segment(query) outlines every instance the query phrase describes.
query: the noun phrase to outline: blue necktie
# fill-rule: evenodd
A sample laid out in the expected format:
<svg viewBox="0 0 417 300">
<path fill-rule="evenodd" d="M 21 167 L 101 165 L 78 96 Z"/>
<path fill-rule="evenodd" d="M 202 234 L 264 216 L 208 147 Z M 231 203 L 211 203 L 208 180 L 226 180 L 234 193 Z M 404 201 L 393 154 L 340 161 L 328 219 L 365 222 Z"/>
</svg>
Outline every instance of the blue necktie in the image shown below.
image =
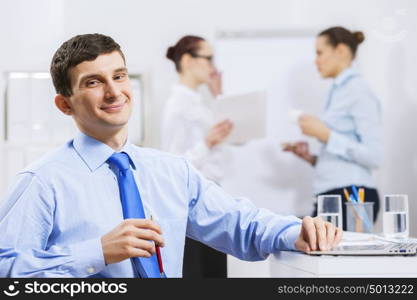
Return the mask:
<svg viewBox="0 0 417 300">
<path fill-rule="evenodd" d="M 121 202 L 122 202 L 123 213 L 124 219 L 133 218 L 145 218 L 144 210 L 141 198 L 132 172 L 130 166 L 129 156 L 126 153 L 122 152 L 120 153 L 114 153 L 107 161 L 108 163 L 116 168 Z M 139 257 L 131 258 L 141 278 L 160 278 L 160 273 L 157 258 L 155 254 L 149 258 Z"/>
</svg>

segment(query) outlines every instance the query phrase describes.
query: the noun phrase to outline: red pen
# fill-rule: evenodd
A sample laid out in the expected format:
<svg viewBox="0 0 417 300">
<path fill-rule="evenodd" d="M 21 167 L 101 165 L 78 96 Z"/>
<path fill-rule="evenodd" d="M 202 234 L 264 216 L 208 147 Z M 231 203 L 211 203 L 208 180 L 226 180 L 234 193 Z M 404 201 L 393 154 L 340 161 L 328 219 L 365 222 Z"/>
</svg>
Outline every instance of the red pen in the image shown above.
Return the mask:
<svg viewBox="0 0 417 300">
<path fill-rule="evenodd" d="M 165 273 L 163 269 L 162 257 L 161 256 L 160 250 L 160 246 L 155 243 L 156 252 L 158 264 L 160 273 L 160 277 L 163 278 L 167 278 Z M 152 215 L 150 216 L 151 220 L 153 220 L 153 216 Z"/>
<path fill-rule="evenodd" d="M 164 272 L 163 268 L 162 259 L 160 251 L 160 248 L 157 244 L 156 247 L 156 251 L 157 257 L 160 273 L 161 278 L 167 278 L 165 273 Z"/>
</svg>

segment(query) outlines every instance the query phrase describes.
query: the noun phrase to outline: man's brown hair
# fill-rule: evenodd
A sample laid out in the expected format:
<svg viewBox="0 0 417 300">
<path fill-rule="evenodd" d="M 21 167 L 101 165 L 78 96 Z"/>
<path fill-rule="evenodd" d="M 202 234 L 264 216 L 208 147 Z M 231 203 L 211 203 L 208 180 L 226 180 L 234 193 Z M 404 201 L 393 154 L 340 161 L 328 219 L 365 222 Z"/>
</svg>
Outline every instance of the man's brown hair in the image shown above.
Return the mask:
<svg viewBox="0 0 417 300">
<path fill-rule="evenodd" d="M 96 33 L 94 34 L 88 34 L 78 35 L 70 39 L 62 44 L 55 53 L 51 62 L 50 71 L 54 86 L 57 93 L 68 97 L 72 95 L 72 88 L 69 74 L 69 70 L 79 64 L 85 61 L 94 61 L 99 55 L 112 53 L 114 51 L 118 51 L 125 62 L 125 57 L 121 50 L 120 45 L 114 41 L 111 37 Z"/>
</svg>

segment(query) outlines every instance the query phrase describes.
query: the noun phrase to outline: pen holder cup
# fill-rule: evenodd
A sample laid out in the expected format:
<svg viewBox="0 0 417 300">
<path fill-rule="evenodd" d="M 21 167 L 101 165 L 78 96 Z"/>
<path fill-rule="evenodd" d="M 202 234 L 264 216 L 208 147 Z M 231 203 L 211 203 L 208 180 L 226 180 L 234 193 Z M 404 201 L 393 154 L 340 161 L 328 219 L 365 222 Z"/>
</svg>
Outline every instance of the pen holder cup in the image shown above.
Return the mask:
<svg viewBox="0 0 417 300">
<path fill-rule="evenodd" d="M 373 233 L 373 207 L 374 203 L 370 202 L 361 203 L 351 202 L 346 202 L 346 219 L 347 231 L 354 232 L 369 233 Z"/>
</svg>

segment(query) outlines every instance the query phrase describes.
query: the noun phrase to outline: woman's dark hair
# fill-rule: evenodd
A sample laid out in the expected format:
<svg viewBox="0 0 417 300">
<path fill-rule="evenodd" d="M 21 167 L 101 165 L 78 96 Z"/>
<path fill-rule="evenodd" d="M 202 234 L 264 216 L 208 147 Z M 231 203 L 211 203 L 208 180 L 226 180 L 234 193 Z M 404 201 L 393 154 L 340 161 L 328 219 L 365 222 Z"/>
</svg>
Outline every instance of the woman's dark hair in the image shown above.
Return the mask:
<svg viewBox="0 0 417 300">
<path fill-rule="evenodd" d="M 95 34 L 85 34 L 76 36 L 63 43 L 55 53 L 51 62 L 50 71 L 54 86 L 57 93 L 68 97 L 72 95 L 71 80 L 70 82 L 69 70 L 79 64 L 85 61 L 94 61 L 99 55 L 112 53 L 114 51 L 118 51 L 125 62 L 125 58 L 119 44 L 114 41 L 111 37 L 97 33 Z"/>
<path fill-rule="evenodd" d="M 332 27 L 321 32 L 318 36 L 326 36 L 328 40 L 329 44 L 335 47 L 340 44 L 345 44 L 350 48 L 353 58 L 355 57 L 358 45 L 363 42 L 365 38 L 364 34 L 360 31 L 352 32 L 344 28 L 339 26 L 340 27 Z"/>
<path fill-rule="evenodd" d="M 199 43 L 206 40 L 198 36 L 187 35 L 187 36 L 182 37 L 175 45 L 168 48 L 167 50 L 166 57 L 171 60 L 175 63 L 176 70 L 179 72 L 181 71 L 180 62 L 182 55 L 187 54 L 185 53 L 193 54 L 191 55 L 196 54 L 196 53 L 199 48 Z"/>
</svg>

